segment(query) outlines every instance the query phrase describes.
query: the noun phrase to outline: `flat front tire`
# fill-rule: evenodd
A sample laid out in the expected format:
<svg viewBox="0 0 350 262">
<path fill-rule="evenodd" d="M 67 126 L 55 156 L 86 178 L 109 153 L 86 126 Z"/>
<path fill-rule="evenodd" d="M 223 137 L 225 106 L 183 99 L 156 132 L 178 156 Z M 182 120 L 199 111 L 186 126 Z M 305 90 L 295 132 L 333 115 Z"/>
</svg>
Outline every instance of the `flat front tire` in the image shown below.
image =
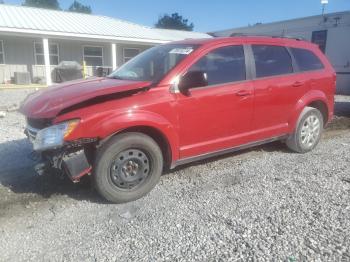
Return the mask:
<svg viewBox="0 0 350 262">
<path fill-rule="evenodd" d="M 320 140 L 323 130 L 324 123 L 322 114 L 318 109 L 310 107 L 305 107 L 300 116 L 294 133 L 289 136 L 286 142 L 289 149 L 296 152 L 300 153 L 304 153 L 308 152 L 312 150 L 316 147 Z"/>
<path fill-rule="evenodd" d="M 117 135 L 108 141 L 99 148 L 96 158 L 93 177 L 95 186 L 98 192 L 107 200 L 116 203 L 122 203 L 136 200 L 142 197 L 152 190 L 158 182 L 162 173 L 163 167 L 163 158 L 161 150 L 156 142 L 150 137 L 145 134 L 134 132 Z"/>
</svg>

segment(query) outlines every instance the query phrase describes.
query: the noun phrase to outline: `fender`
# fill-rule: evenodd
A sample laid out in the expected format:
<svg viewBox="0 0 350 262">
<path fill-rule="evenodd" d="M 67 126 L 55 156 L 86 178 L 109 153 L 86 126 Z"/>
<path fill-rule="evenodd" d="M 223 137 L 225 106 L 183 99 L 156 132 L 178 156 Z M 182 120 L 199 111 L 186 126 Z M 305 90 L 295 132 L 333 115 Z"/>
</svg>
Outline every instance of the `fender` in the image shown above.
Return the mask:
<svg viewBox="0 0 350 262">
<path fill-rule="evenodd" d="M 325 93 L 321 91 L 317 90 L 310 90 L 309 92 L 305 94 L 302 98 L 299 99 L 294 108 L 293 113 L 290 117 L 288 123 L 289 127 L 289 131 L 290 133 L 294 132 L 298 120 L 301 113 L 304 108 L 313 102 L 317 101 L 321 101 L 327 106 L 329 114 L 328 118 L 330 119 L 332 112 L 331 108 L 329 104 Z"/>
<path fill-rule="evenodd" d="M 177 161 L 179 154 L 179 139 L 175 128 L 173 124 L 162 116 L 156 113 L 148 111 L 133 109 L 131 109 L 125 112 L 115 111 L 104 112 L 97 117 L 92 119 L 83 119 L 78 126 L 66 140 L 74 140 L 83 137 L 93 138 L 97 137 L 101 139 L 105 139 L 128 128 L 133 128 L 138 126 L 149 127 L 157 130 L 164 135 L 170 147 L 172 157 L 172 161 Z"/>
</svg>

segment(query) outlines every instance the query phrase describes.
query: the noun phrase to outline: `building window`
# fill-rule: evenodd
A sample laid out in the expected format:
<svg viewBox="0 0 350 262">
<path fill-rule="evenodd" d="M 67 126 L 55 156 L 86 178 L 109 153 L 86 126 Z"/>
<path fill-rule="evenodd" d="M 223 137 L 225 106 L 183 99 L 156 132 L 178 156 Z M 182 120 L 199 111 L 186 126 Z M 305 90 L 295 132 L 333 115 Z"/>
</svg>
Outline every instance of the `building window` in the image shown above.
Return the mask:
<svg viewBox="0 0 350 262">
<path fill-rule="evenodd" d="M 0 40 L 0 64 L 5 64 L 5 58 L 4 51 L 3 40 Z"/>
<path fill-rule="evenodd" d="M 103 49 L 102 47 L 94 46 L 84 46 L 83 49 L 83 58 L 86 63 L 87 66 L 92 66 L 96 67 L 99 66 L 103 66 Z"/>
<path fill-rule="evenodd" d="M 327 30 L 322 30 L 320 31 L 316 31 L 312 32 L 312 43 L 316 43 L 324 54 L 326 50 L 327 34 Z"/>
<path fill-rule="evenodd" d="M 44 52 L 43 45 L 44 44 L 37 42 L 34 43 L 34 47 L 35 61 L 36 65 L 44 65 L 45 63 L 44 56 Z M 59 47 L 57 43 L 49 43 L 49 49 L 50 61 L 50 65 L 58 65 L 59 61 Z"/>
<path fill-rule="evenodd" d="M 125 63 L 127 62 L 140 53 L 140 49 L 136 48 L 123 48 L 123 52 L 124 62 Z"/>
</svg>

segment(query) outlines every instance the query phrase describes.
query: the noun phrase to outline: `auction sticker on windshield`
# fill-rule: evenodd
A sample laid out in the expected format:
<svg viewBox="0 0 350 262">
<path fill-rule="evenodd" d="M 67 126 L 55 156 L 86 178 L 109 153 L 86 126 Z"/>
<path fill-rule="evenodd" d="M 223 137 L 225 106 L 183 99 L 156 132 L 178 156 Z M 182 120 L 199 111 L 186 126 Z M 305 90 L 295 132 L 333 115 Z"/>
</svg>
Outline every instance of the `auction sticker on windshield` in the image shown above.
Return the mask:
<svg viewBox="0 0 350 262">
<path fill-rule="evenodd" d="M 193 48 L 176 48 L 172 49 L 169 53 L 174 54 L 181 54 L 186 55 L 190 54 L 193 50 Z"/>
</svg>

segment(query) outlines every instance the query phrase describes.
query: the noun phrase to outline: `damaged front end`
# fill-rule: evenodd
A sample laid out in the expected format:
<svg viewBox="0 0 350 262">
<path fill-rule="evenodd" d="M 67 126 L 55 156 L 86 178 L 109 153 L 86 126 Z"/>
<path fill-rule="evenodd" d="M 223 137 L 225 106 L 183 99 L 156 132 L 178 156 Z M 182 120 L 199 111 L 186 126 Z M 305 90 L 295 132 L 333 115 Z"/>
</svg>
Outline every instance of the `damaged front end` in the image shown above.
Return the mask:
<svg viewBox="0 0 350 262">
<path fill-rule="evenodd" d="M 35 158 L 37 162 L 35 166 L 35 170 L 39 176 L 50 172 L 50 170 L 55 169 L 60 171 L 64 173 L 75 183 L 80 181 L 80 178 L 91 173 L 92 169 L 92 166 L 88 158 L 85 150 L 83 149 L 71 151 L 71 150 L 62 149 L 62 150 L 49 151 L 43 152 L 36 152 L 34 151 L 36 155 Z"/>
<path fill-rule="evenodd" d="M 26 117 L 27 125 L 25 132 L 27 136 L 33 145 L 34 152 L 31 157 L 35 159 L 37 163 L 36 168 L 38 174 L 42 174 L 53 168 L 61 170 L 65 173 L 76 183 L 81 177 L 91 172 L 98 138 L 92 138 L 84 133 L 85 130 L 79 129 L 83 120 L 79 119 L 62 118 L 63 115 L 99 104 L 127 97 L 148 90 L 153 83 L 149 81 L 144 81 L 122 80 L 109 77 L 105 78 L 95 78 L 64 83 L 59 85 L 52 86 L 29 95 L 22 104 L 19 111 Z M 77 113 L 73 117 L 79 118 L 81 114 Z M 91 117 L 95 112 L 91 111 L 89 115 Z"/>
<path fill-rule="evenodd" d="M 80 178 L 92 172 L 92 164 L 93 158 L 92 153 L 96 147 L 97 142 L 97 138 L 86 138 L 68 142 L 64 140 L 74 129 L 79 122 L 79 120 L 73 120 L 55 125 L 49 125 L 43 129 L 35 128 L 30 125 L 30 121 L 27 120 L 27 128 L 25 129 L 25 133 L 33 145 L 34 150 L 29 157 L 36 162 L 35 169 L 39 175 L 43 175 L 53 169 L 59 170 L 67 175 L 74 182 L 79 182 Z"/>
</svg>

